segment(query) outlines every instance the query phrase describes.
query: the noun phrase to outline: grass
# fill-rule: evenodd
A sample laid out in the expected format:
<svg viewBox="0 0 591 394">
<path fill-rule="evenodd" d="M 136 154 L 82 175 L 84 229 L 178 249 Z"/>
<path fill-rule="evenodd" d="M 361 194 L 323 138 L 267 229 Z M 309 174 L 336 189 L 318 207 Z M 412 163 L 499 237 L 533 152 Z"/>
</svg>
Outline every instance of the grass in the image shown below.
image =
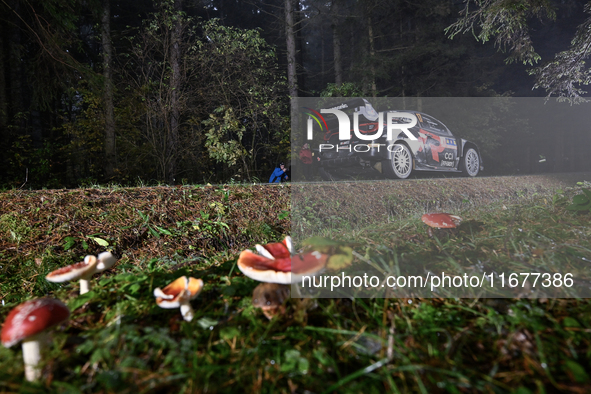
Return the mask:
<svg viewBox="0 0 591 394">
<path fill-rule="evenodd" d="M 20 222 L 9 215 L 0 231 L 22 229 L 20 242 L 3 232 L 0 253 L 0 295 L 5 304 L 0 309 L 0 319 L 4 320 L 10 309 L 26 299 L 48 295 L 65 301 L 73 312 L 68 323 L 55 328 L 41 383 L 24 383 L 20 348 L 0 348 L 0 392 L 132 392 L 294 392 L 505 393 L 589 392 L 591 388 L 591 303 L 586 299 L 545 297 L 527 300 L 517 289 L 510 299 L 424 298 L 409 295 L 384 299 L 292 299 L 287 302 L 286 313 L 269 321 L 252 305 L 251 294 L 257 283 L 243 276 L 234 265 L 240 249 L 279 239 L 289 232 L 289 188 L 245 187 L 183 187 L 104 190 L 17 192 L 0 195 L 1 212 L 19 212 Z M 424 275 L 423 266 L 430 263 L 456 273 L 480 262 L 486 271 L 550 269 L 575 271 L 579 281 L 590 277 L 587 266 L 591 258 L 591 214 L 566 210 L 575 190 L 562 194 L 535 192 L 482 204 L 458 204 L 465 223 L 456 233 L 437 233 L 431 239 L 417 215 L 424 205 L 398 202 L 405 209 L 375 225 L 349 223 L 329 218 L 338 215 L 323 208 L 327 216 L 320 219 L 311 210 L 305 231 L 347 241 L 362 258 L 354 263 L 364 265 L 363 258 L 391 269 L 409 267 Z M 54 284 L 43 280 L 46 272 L 76 261 L 85 254 L 105 250 L 92 238 L 101 238 L 123 257 L 115 267 L 94 278 L 91 292 L 78 297 L 76 284 Z M 196 314 L 192 322 L 183 321 L 179 311 L 157 308 L 152 292 L 184 274 L 203 279 L 206 288 L 192 304 Z M 66 237 L 74 238 L 74 244 L 65 250 Z M 335 209 L 355 209 L 332 202 Z"/>
</svg>

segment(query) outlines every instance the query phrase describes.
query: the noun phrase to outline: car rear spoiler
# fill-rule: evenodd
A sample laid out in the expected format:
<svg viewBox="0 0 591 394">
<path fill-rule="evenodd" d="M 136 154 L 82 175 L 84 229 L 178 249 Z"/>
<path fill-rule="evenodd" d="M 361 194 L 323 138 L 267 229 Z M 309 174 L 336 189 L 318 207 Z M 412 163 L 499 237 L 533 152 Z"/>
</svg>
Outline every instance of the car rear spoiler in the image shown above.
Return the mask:
<svg viewBox="0 0 591 394">
<path fill-rule="evenodd" d="M 367 121 L 372 122 L 377 121 L 378 117 L 378 113 L 373 107 L 370 102 L 363 98 L 357 98 L 342 102 L 336 102 L 326 106 L 317 112 L 321 112 L 324 109 L 338 109 L 348 114 L 352 121 L 352 114 L 355 112 L 359 112 Z M 326 114 L 325 117 L 329 130 L 336 128 L 338 128 L 338 119 L 334 116 L 330 114 Z"/>
</svg>

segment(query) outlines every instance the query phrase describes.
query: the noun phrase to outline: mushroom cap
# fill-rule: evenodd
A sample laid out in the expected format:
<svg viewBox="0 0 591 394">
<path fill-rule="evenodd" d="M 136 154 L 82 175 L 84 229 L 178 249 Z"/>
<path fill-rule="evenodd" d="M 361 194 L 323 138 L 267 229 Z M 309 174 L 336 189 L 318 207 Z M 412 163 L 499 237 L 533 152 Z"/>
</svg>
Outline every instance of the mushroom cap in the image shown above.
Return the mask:
<svg viewBox="0 0 591 394">
<path fill-rule="evenodd" d="M 189 278 L 183 275 L 162 289 L 158 288 L 154 289 L 154 295 L 156 298 L 157 305 L 162 308 L 169 309 L 179 308 L 183 304 L 197 297 L 202 290 L 204 284 L 201 279 Z"/>
<path fill-rule="evenodd" d="M 291 238 L 287 237 L 283 242 L 268 244 L 264 246 L 256 245 L 259 255 L 249 250 L 245 250 L 240 254 L 237 265 L 241 272 L 252 279 L 262 282 L 268 283 L 289 284 L 294 283 L 299 281 L 303 275 L 312 275 L 321 271 L 325 266 L 329 256 L 316 251 L 296 255 L 292 257 L 290 252 L 291 248 Z"/>
<path fill-rule="evenodd" d="M 245 250 L 239 255 L 237 266 L 243 274 L 252 279 L 262 282 L 268 283 L 291 284 L 291 257 L 278 259 L 272 259 L 256 254 L 249 250 Z"/>
<path fill-rule="evenodd" d="M 422 217 L 422 221 L 426 224 L 432 227 L 439 228 L 456 228 L 460 224 L 462 220 L 459 216 L 446 213 L 432 213 L 428 214 L 424 214 Z"/>
<path fill-rule="evenodd" d="M 296 282 L 300 282 L 303 276 L 311 276 L 316 275 L 323 271 L 327 263 L 330 256 L 327 254 L 322 253 L 318 251 L 312 251 L 295 255 L 292 258 L 292 264 L 293 280 Z"/>
<path fill-rule="evenodd" d="M 287 248 L 291 255 L 292 252 L 293 254 L 293 249 L 292 240 L 290 236 L 286 236 L 282 242 Z"/>
<path fill-rule="evenodd" d="M 68 307 L 59 300 L 51 298 L 41 298 L 24 302 L 13 309 L 8 315 L 3 326 L 1 334 L 1 341 L 4 346 L 8 348 L 27 338 L 39 333 L 68 319 L 70 314 Z"/>
<path fill-rule="evenodd" d="M 117 259 L 111 252 L 107 251 L 99 254 L 97 258 L 98 262 L 96 268 L 96 272 L 101 272 L 105 270 L 110 268 L 116 263 Z"/>
<path fill-rule="evenodd" d="M 86 276 L 90 276 L 96 272 L 96 267 L 98 263 L 98 259 L 94 256 L 88 254 L 84 259 L 84 261 L 64 267 L 58 269 L 50 273 L 46 276 L 46 280 L 56 283 L 60 283 L 72 280 L 76 280 Z"/>
</svg>

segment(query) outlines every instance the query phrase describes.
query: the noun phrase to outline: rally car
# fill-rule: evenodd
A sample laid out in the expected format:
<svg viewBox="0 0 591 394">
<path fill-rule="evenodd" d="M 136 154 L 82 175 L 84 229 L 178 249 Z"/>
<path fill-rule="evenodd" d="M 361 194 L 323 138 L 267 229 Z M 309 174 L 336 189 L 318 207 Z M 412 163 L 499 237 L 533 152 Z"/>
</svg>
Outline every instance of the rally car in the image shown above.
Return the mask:
<svg viewBox="0 0 591 394">
<path fill-rule="evenodd" d="M 401 111 L 389 110 L 379 114 L 367 100 L 359 98 L 330 106 L 327 110 L 338 109 L 349 117 L 350 133 L 347 139 L 338 133 L 340 125 L 338 116 L 324 112 L 323 116 L 326 126 L 323 143 L 316 144 L 315 151 L 319 173 L 326 180 L 337 180 L 350 169 L 371 168 L 378 170 L 386 177 L 404 179 L 409 177 L 413 171 L 429 171 L 462 173 L 473 178 L 484 168 L 479 150 L 476 144 L 460 138 L 456 138 L 442 122 L 425 113 L 416 111 Z M 388 119 L 393 130 L 388 137 Z M 382 129 L 378 128 L 381 119 Z"/>
</svg>

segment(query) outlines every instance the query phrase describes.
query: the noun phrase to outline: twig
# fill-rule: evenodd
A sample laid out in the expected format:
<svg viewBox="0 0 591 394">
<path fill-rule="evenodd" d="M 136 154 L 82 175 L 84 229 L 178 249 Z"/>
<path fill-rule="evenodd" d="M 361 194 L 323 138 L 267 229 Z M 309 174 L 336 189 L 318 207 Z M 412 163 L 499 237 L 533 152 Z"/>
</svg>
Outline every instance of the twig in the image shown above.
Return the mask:
<svg viewBox="0 0 591 394">
<path fill-rule="evenodd" d="M 19 190 L 23 188 L 27 182 L 28 180 L 28 168 L 26 168 L 26 175 L 25 182 L 23 183 L 19 189 Z"/>
<path fill-rule="evenodd" d="M 387 346 L 386 359 L 387 357 L 388 362 L 392 361 L 394 353 L 394 342 L 395 326 L 395 322 L 393 316 L 391 318 L 391 327 L 389 328 L 389 332 Z"/>
</svg>

